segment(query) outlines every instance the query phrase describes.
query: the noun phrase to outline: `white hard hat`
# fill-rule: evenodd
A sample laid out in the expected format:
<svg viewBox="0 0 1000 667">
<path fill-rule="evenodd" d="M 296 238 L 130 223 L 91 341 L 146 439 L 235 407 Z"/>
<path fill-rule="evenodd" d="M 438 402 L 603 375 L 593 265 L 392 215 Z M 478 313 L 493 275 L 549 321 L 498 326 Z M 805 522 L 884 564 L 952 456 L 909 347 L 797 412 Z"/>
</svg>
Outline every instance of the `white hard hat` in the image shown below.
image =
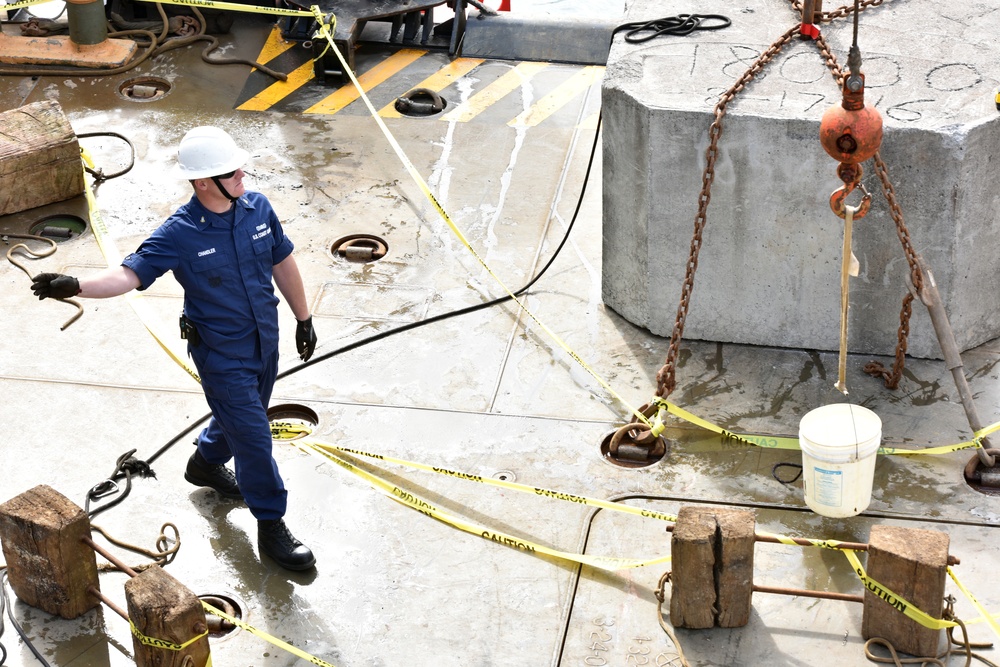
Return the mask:
<svg viewBox="0 0 1000 667">
<path fill-rule="evenodd" d="M 178 147 L 176 172 L 184 178 L 189 180 L 212 177 L 233 171 L 243 166 L 249 157 L 249 153 L 238 147 L 230 135 L 222 129 L 211 126 L 200 126 L 192 129 L 185 134 Z"/>
</svg>

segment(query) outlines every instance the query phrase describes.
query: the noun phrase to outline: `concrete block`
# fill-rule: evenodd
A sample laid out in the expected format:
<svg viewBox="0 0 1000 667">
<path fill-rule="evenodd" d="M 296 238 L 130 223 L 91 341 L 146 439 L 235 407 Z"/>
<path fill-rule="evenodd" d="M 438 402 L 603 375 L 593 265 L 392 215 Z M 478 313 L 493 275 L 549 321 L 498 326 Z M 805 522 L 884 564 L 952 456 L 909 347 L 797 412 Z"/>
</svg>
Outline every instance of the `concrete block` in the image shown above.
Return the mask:
<svg viewBox="0 0 1000 667">
<path fill-rule="evenodd" d="M 840 258 L 844 223 L 829 209 L 829 196 L 842 184 L 836 175 L 837 164 L 819 145 L 819 121 L 825 109 L 840 102 L 841 94 L 814 41 L 794 37 L 730 104 L 723 125 L 705 230 L 684 338 L 832 351 L 839 348 Z M 914 246 L 932 269 L 962 351 L 1000 336 L 1000 295 L 991 278 L 1000 268 L 1000 159 L 1000 118 L 992 95 L 998 83 L 993 40 L 1000 30 L 1000 15 L 982 2 L 967 6 L 918 0 L 872 6 L 860 13 L 859 40 L 866 80 L 866 104 L 881 112 L 885 131 L 881 150 Z M 732 27 L 633 45 L 615 37 L 603 86 L 604 223 L 603 296 L 605 303 L 631 322 L 667 337 L 673 330 L 692 239 L 715 104 L 755 60 L 800 20 L 789 3 L 776 0 L 751 0 L 729 10 Z M 870 213 L 854 224 L 854 252 L 860 262 L 860 276 L 851 280 L 849 350 L 854 353 L 893 355 L 909 269 L 871 160 L 865 164 L 864 186 L 874 195 Z M 922 358 L 942 358 L 926 308 L 915 302 L 907 353 Z M 851 19 L 840 18 L 819 27 L 844 70 L 854 28 Z M 625 20 L 634 21 L 663 15 L 661 2 L 635 0 Z M 698 13 L 697 3 L 686 1 L 670 6 L 670 13 Z"/>
</svg>

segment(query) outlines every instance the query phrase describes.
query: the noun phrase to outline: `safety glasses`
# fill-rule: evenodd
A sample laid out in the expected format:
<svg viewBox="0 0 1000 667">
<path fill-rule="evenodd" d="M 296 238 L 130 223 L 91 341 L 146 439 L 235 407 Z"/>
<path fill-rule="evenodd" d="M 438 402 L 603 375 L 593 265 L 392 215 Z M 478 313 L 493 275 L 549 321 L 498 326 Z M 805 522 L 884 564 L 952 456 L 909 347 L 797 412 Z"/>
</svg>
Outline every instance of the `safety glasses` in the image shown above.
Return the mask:
<svg viewBox="0 0 1000 667">
<path fill-rule="evenodd" d="M 235 175 L 236 171 L 237 170 L 232 171 L 225 174 L 221 174 L 215 177 L 221 180 L 225 180 L 231 178 Z"/>
</svg>

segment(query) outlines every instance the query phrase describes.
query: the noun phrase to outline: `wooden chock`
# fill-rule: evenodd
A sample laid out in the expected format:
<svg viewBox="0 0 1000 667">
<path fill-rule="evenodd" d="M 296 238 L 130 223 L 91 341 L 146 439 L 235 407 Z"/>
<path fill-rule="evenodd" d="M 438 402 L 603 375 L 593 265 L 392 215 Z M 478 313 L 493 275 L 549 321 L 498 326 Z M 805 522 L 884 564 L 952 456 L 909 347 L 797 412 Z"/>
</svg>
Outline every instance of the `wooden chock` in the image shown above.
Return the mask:
<svg viewBox="0 0 1000 667">
<path fill-rule="evenodd" d="M 0 216 L 72 198 L 84 193 L 84 173 L 78 140 L 68 120 L 57 101 L 47 100 L 33 103 L 7 111 L 0 112 L 0 126 L 4 130 L 0 137 L 0 179 L 5 185 L 0 191 Z M 5 41 L 0 63 L 10 51 L 8 41 L 15 38 L 9 38 Z"/>
<path fill-rule="evenodd" d="M 87 592 L 90 586 L 100 588 L 95 552 L 81 540 L 90 536 L 90 520 L 83 510 L 49 486 L 39 485 L 0 505 L 0 539 L 11 586 L 18 598 L 27 604 L 66 619 L 74 619 L 100 604 L 100 600 Z"/>
<path fill-rule="evenodd" d="M 867 561 L 867 575 L 890 592 L 873 590 L 874 586 L 868 586 L 865 592 L 862 632 L 863 638 L 881 637 L 890 642 L 897 650 L 917 656 L 937 656 L 942 631 L 927 628 L 901 613 L 901 606 L 906 604 L 894 596 L 898 596 L 935 618 L 942 618 L 950 537 L 945 532 L 877 525 L 871 528 Z"/>
<path fill-rule="evenodd" d="M 671 623 L 676 627 L 699 629 L 714 627 L 742 627 L 748 623 L 751 609 L 753 584 L 753 562 L 755 539 L 755 516 L 750 511 L 704 506 L 684 506 L 679 511 L 671 542 L 672 567 L 670 613 Z"/>
<path fill-rule="evenodd" d="M 207 664 L 210 654 L 206 619 L 204 609 L 198 597 L 172 576 L 157 566 L 152 566 L 124 583 L 129 617 L 134 627 L 133 642 L 137 667 L 185 667 L 191 664 L 201 667 Z"/>
</svg>

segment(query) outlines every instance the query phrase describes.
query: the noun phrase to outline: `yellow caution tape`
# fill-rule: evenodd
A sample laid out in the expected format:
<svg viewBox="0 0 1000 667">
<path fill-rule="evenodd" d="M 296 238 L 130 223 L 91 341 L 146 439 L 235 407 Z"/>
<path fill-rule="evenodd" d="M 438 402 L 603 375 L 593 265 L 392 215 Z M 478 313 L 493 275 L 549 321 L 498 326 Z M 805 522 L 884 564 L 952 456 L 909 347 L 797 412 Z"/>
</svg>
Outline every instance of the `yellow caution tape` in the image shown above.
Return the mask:
<svg viewBox="0 0 1000 667">
<path fill-rule="evenodd" d="M 130 618 L 129 623 L 132 633 L 138 640 L 143 645 L 166 650 L 175 651 L 179 651 L 184 649 L 204 637 L 208 636 L 208 630 L 202 633 L 181 644 L 178 644 L 165 640 L 149 637 L 141 633 Z"/>
<path fill-rule="evenodd" d="M 738 434 L 722 428 L 685 410 L 656 395 L 650 402 L 660 408 L 657 419 L 664 410 L 692 424 L 716 433 L 729 440 L 734 440 L 749 446 L 794 450 L 800 449 L 798 438 L 747 434 Z M 1000 421 L 975 432 L 973 440 L 955 444 L 921 449 L 907 449 L 891 447 L 880 447 L 877 453 L 885 455 L 939 455 L 972 448 L 982 447 L 982 438 L 1000 429 Z"/>
<path fill-rule="evenodd" d="M 677 516 L 638 507 L 547 489 L 540 487 L 485 477 L 478 475 L 428 465 L 354 449 L 346 448 L 311 439 L 310 445 L 331 453 L 340 452 L 387 462 L 425 471 L 525 493 L 588 506 L 601 508 L 669 522 L 676 522 Z M 276 439 L 291 440 L 303 437 L 312 431 L 305 425 L 288 422 L 275 421 L 271 423 L 272 436 Z"/>
<path fill-rule="evenodd" d="M 670 556 L 644 560 L 624 558 L 603 557 L 569 553 L 546 547 L 528 540 L 486 528 L 477 524 L 468 522 L 437 507 L 425 499 L 395 485 L 374 474 L 364 471 L 334 453 L 335 447 L 312 441 L 299 439 L 290 442 L 304 452 L 320 456 L 329 460 L 368 482 L 374 488 L 401 503 L 463 531 L 515 549 L 531 553 L 543 554 L 556 558 L 586 565 L 606 571 L 616 571 L 621 569 L 642 567 L 665 563 L 671 560 Z"/>
<path fill-rule="evenodd" d="M 10 12 L 29 6 L 51 1 L 52 0 L 18 0 L 18 1 L 9 3 L 5 5 L 0 5 L 0 11 Z"/>
<path fill-rule="evenodd" d="M 273 14 L 288 16 L 312 16 L 312 12 L 303 10 L 297 10 L 256 6 L 209 0 L 142 0 L 146 2 L 154 2 L 160 4 L 167 4 L 204 7 L 223 10 L 256 13 Z"/>
<path fill-rule="evenodd" d="M 798 439 L 785 437 L 749 435 L 745 434 L 737 434 L 722 428 L 687 411 L 661 397 L 657 396 L 651 399 L 651 403 L 688 422 L 707 430 L 720 434 L 725 438 L 734 440 L 749 445 L 767 448 L 790 449 L 799 449 Z"/>
<path fill-rule="evenodd" d="M 917 608 L 909 602 L 868 576 L 853 550 L 842 550 L 853 567 L 855 572 L 867 589 L 885 602 L 911 619 L 930 629 L 936 630 L 958 626 L 956 622 L 935 618 Z"/>
<path fill-rule="evenodd" d="M 122 260 L 121 254 L 111 238 L 108 230 L 97 206 L 95 195 L 84 173 L 84 179 L 86 199 L 88 204 L 91 227 L 100 250 L 109 267 L 120 265 Z M 195 380 L 200 383 L 200 378 L 196 370 L 185 361 L 184 357 L 177 353 L 166 341 L 165 337 L 157 326 L 153 324 L 154 318 L 146 306 L 141 294 L 135 291 L 130 291 L 125 297 L 131 307 L 145 327 L 165 352 Z M 93 170 L 94 166 L 92 158 L 86 150 L 82 148 L 81 155 L 84 163 Z"/>
<path fill-rule="evenodd" d="M 958 579 L 953 570 L 949 567 L 947 571 L 949 575 L 961 591 L 980 614 L 979 618 L 965 622 L 966 625 L 982 622 L 987 622 L 996 635 L 1000 638 L 1000 625 L 997 621 L 1000 615 L 990 615 L 987 611 L 972 594 Z"/>
<path fill-rule="evenodd" d="M 774 534 L 761 531 L 757 531 L 758 535 L 779 541 L 780 543 L 792 546 L 800 546 L 798 547 L 809 546 L 832 550 L 844 550 L 843 543 L 837 540 L 827 540 L 808 538 L 795 538 L 809 543 L 808 545 L 804 545 L 786 536 L 778 534 Z"/>
<path fill-rule="evenodd" d="M 676 516 L 637 507 L 501 480 L 494 479 L 349 448 L 341 447 L 315 440 L 300 440 L 312 433 L 308 425 L 292 422 L 276 421 L 271 423 L 272 435 L 277 439 L 289 440 L 308 453 L 319 454 L 369 482 L 373 487 L 405 505 L 463 530 L 511 547 L 529 552 L 537 552 L 611 571 L 618 569 L 651 565 L 670 561 L 669 557 L 643 561 L 638 560 L 583 556 L 552 550 L 522 539 L 467 523 L 447 513 L 443 512 L 427 501 L 375 475 L 359 469 L 334 453 L 338 452 L 370 458 L 426 471 L 558 500 L 607 509 L 676 523 Z M 807 538 L 792 538 L 784 535 L 758 531 L 759 535 L 773 539 L 790 546 L 811 547 L 842 551 L 848 559 L 855 573 L 867 589 L 908 617 L 926 627 L 936 629 L 957 626 L 955 622 L 934 618 L 867 575 L 853 549 L 846 548 L 840 540 Z M 959 581 L 952 570 L 948 568 L 949 575 L 982 616 L 967 623 L 987 622 L 1000 637 L 1000 624 L 985 609 Z"/>
<path fill-rule="evenodd" d="M 260 630 L 246 623 L 241 620 L 229 615 L 207 603 L 202 600 L 202 605 L 207 612 L 224 619 L 236 626 L 241 628 L 270 643 L 275 646 L 284 650 L 310 663 L 322 667 L 336 667 L 330 663 L 312 655 L 267 633 Z"/>
<path fill-rule="evenodd" d="M 645 424 L 652 426 L 646 417 L 619 394 L 592 368 L 558 336 L 534 314 L 527 307 L 506 285 L 472 246 L 435 196 L 412 162 L 407 156 L 382 119 L 335 43 L 319 7 L 312 5 L 313 14 L 321 27 L 313 37 L 318 38 L 325 38 L 338 59 L 343 69 L 348 75 L 379 128 L 414 182 L 461 243 L 466 247 L 483 268 L 498 284 L 521 310 L 529 317 L 560 347 L 604 388 L 610 395 L 616 399 Z"/>
</svg>

